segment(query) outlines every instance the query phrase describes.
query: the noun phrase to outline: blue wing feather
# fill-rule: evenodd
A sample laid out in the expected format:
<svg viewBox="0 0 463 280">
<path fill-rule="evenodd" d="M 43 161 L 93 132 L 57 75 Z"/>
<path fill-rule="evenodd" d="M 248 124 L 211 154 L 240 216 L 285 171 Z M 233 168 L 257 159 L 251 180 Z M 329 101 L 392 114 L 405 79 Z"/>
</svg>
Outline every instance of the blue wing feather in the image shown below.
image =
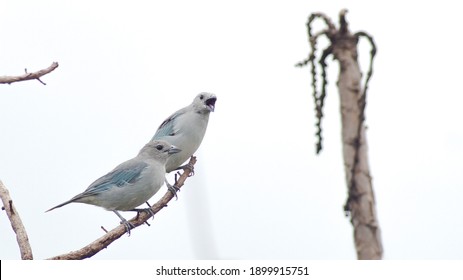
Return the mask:
<svg viewBox="0 0 463 280">
<path fill-rule="evenodd" d="M 136 162 L 136 163 L 118 167 L 109 173 L 98 179 L 90 185 L 84 193 L 82 193 L 82 196 L 88 196 L 97 194 L 103 192 L 108 189 L 114 186 L 121 187 L 127 184 L 131 184 L 137 182 L 141 178 L 140 175 L 145 168 L 147 168 L 148 164 L 144 162 Z"/>
<path fill-rule="evenodd" d="M 176 133 L 174 125 L 177 117 L 185 113 L 181 110 L 179 110 L 166 119 L 159 127 L 155 134 L 152 138 L 151 140 L 160 140 L 166 136 L 172 136 Z"/>
</svg>

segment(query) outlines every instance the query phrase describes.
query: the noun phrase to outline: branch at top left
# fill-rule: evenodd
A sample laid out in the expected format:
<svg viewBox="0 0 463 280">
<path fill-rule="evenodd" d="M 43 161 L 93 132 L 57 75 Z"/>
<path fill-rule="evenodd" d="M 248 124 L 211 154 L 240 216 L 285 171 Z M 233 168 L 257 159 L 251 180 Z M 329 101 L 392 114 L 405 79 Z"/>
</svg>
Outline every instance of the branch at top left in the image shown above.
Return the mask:
<svg viewBox="0 0 463 280">
<path fill-rule="evenodd" d="M 59 66 L 57 62 L 53 62 L 49 67 L 38 71 L 29 73 L 26 68 L 25 70 L 25 74 L 17 76 L 0 76 L 0 84 L 10 84 L 16 82 L 31 80 L 37 80 L 44 85 L 47 85 L 40 78 L 45 75 L 51 72 L 57 68 Z"/>
</svg>

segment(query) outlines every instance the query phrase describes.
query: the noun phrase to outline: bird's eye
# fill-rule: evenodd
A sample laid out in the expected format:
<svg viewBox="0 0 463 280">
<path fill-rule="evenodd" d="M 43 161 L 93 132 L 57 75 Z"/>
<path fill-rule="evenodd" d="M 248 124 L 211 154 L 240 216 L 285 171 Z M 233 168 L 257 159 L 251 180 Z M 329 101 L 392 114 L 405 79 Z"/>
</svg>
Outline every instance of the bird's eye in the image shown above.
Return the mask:
<svg viewBox="0 0 463 280">
<path fill-rule="evenodd" d="M 162 145 L 158 145 L 157 144 L 156 149 L 160 151 L 161 149 L 162 151 L 163 147 Z"/>
<path fill-rule="evenodd" d="M 204 99 L 204 95 L 200 95 L 200 100 L 203 100 Z"/>
</svg>

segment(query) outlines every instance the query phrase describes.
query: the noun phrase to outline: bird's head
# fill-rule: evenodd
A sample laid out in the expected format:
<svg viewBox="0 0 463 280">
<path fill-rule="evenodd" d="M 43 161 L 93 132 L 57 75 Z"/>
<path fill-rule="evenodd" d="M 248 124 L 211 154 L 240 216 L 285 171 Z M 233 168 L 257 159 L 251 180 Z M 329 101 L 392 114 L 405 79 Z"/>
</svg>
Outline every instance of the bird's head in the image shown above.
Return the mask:
<svg viewBox="0 0 463 280">
<path fill-rule="evenodd" d="M 217 98 L 214 94 L 210 93 L 202 92 L 197 95 L 194 100 L 192 104 L 196 111 L 200 113 L 207 113 L 214 112 L 215 108 L 215 103 L 217 99 Z"/>
<path fill-rule="evenodd" d="M 149 142 L 144 146 L 140 152 L 140 154 L 143 154 L 153 158 L 160 159 L 166 159 L 171 155 L 180 152 L 181 150 L 175 146 L 165 141 L 159 140 L 154 140 Z"/>
</svg>

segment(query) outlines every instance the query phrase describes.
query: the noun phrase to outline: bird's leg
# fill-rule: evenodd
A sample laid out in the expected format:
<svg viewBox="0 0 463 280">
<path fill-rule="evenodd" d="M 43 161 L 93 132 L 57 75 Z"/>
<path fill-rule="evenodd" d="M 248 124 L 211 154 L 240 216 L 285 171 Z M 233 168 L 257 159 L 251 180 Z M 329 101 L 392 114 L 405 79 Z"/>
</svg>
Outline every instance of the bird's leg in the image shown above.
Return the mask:
<svg viewBox="0 0 463 280">
<path fill-rule="evenodd" d="M 123 217 L 115 210 L 112 211 L 121 219 L 121 224 L 124 224 L 126 231 L 130 237 L 130 230 L 136 227 L 134 227 L 134 226 Z"/>
<path fill-rule="evenodd" d="M 177 193 L 180 189 L 174 185 L 171 185 L 167 180 L 167 178 L 165 178 L 165 182 L 168 189 L 173 195 L 173 197 L 174 195 L 177 201 L 178 199 Z"/>
</svg>

